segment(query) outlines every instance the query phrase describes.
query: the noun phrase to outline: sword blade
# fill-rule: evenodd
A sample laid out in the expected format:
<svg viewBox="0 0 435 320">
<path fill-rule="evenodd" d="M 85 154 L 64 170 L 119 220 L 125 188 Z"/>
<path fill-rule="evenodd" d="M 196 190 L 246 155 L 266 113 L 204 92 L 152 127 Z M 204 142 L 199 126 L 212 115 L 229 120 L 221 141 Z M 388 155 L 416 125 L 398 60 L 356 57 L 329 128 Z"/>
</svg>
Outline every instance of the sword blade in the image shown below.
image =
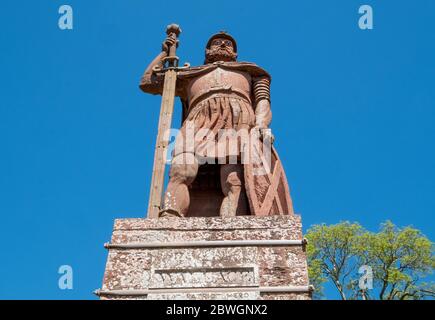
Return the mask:
<svg viewBox="0 0 435 320">
<path fill-rule="evenodd" d="M 166 159 L 169 140 L 169 134 L 172 120 L 174 105 L 177 74 L 176 70 L 170 69 L 165 72 L 164 83 L 160 113 L 155 151 L 154 156 L 154 162 L 151 185 L 148 208 L 148 218 L 157 218 L 161 207 L 164 178 Z"/>
</svg>

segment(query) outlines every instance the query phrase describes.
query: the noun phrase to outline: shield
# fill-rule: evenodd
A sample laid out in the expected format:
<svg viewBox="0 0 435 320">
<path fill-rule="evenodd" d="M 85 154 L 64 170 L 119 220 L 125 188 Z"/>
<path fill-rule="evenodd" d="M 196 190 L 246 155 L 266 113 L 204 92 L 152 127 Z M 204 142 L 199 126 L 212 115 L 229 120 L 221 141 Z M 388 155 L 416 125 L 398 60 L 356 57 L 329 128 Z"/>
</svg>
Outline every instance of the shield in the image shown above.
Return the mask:
<svg viewBox="0 0 435 320">
<path fill-rule="evenodd" d="M 250 161 L 244 164 L 244 170 L 245 186 L 249 202 L 251 214 L 257 216 L 280 215 L 289 215 L 294 214 L 293 207 L 288 184 L 282 164 L 274 147 L 269 148 L 269 156 L 264 151 L 261 145 L 256 151 L 256 156 L 261 161 Z"/>
</svg>

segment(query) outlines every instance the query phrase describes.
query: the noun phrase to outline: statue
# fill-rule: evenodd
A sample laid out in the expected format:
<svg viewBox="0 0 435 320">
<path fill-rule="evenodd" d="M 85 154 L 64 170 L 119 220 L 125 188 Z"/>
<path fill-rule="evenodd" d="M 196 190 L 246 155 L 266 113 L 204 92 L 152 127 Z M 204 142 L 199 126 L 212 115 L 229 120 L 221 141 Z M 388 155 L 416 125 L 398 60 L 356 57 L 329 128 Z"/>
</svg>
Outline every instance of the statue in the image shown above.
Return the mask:
<svg viewBox="0 0 435 320">
<path fill-rule="evenodd" d="M 237 43 L 228 33 L 220 32 L 212 36 L 206 44 L 204 65 L 194 67 L 187 64 L 179 66 L 176 51 L 181 30 L 177 24 L 167 26 L 167 37 L 163 43 L 161 52 L 147 68 L 139 86 L 146 93 L 162 95 L 147 219 L 116 219 L 110 243 L 104 245 L 109 251 L 102 289 L 95 292 L 102 299 L 197 300 L 268 299 L 310 300 L 313 288 L 309 285 L 308 270 L 300 215 L 294 214 L 288 186 L 283 168 L 273 144 L 274 138 L 269 127 L 272 119 L 270 99 L 270 75 L 256 64 L 237 61 Z M 182 124 L 180 130 L 174 135 L 171 126 L 175 97 L 180 97 L 182 108 Z M 169 131 L 175 139 L 167 188 L 164 193 L 165 169 L 169 146 Z"/>
<path fill-rule="evenodd" d="M 161 52 L 146 69 L 140 83 L 140 88 L 147 93 L 163 95 L 162 110 L 159 130 L 169 125 L 173 109 L 163 110 L 164 104 L 173 106 L 173 96 L 178 96 L 182 103 L 182 127 L 176 139 L 176 146 L 173 153 L 167 188 L 161 202 L 161 193 L 157 192 L 154 208 L 160 217 L 226 216 L 251 215 L 261 216 L 272 215 L 293 215 L 293 208 L 288 186 L 284 171 L 275 149 L 272 145 L 274 139 L 269 127 L 272 118 L 270 98 L 270 87 L 271 77 L 265 70 L 253 63 L 237 61 L 237 44 L 234 38 L 225 32 L 220 32 L 212 36 L 206 44 L 204 65 L 193 67 L 188 66 L 178 67 L 178 59 L 175 55 L 175 49 L 178 45 L 177 37 L 181 30 L 175 25 L 170 25 L 167 30 L 168 36 L 163 43 Z M 247 148 L 253 143 L 242 141 L 242 133 L 248 133 L 250 139 L 256 140 L 255 154 L 260 161 L 243 161 Z M 159 177 L 152 181 L 158 187 L 162 187 L 164 170 L 157 169 Z M 157 150 L 155 159 L 162 159 L 161 150 Z M 159 132 L 159 139 L 163 139 L 164 133 Z M 162 148 L 158 140 L 156 148 Z M 164 87 L 173 91 L 164 92 Z M 232 134 L 221 134 L 225 130 Z"/>
</svg>

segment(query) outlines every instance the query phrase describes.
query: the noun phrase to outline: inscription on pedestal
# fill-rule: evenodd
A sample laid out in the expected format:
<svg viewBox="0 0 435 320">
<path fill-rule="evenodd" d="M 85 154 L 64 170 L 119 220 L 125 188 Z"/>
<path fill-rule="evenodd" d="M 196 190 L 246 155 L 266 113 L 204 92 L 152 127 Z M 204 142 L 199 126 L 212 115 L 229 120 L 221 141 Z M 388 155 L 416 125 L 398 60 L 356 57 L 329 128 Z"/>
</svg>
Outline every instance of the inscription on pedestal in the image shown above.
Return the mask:
<svg viewBox="0 0 435 320">
<path fill-rule="evenodd" d="M 260 298 L 260 294 L 257 292 L 223 292 L 221 293 L 218 292 L 214 293 L 188 293 L 166 294 L 149 294 L 146 299 L 153 300 L 256 300 Z"/>
<path fill-rule="evenodd" d="M 150 288 L 201 288 L 232 287 L 250 287 L 259 286 L 258 273 L 255 267 L 239 267 L 237 268 L 214 268 L 210 269 L 168 270 L 152 270 L 151 275 Z"/>
<path fill-rule="evenodd" d="M 258 249 L 255 247 L 225 247 L 223 248 L 197 248 L 175 249 L 163 249 L 152 252 L 152 264 L 155 270 L 163 270 L 178 269 L 176 270 L 209 269 L 240 268 L 248 266 L 257 265 L 258 255 Z"/>
</svg>

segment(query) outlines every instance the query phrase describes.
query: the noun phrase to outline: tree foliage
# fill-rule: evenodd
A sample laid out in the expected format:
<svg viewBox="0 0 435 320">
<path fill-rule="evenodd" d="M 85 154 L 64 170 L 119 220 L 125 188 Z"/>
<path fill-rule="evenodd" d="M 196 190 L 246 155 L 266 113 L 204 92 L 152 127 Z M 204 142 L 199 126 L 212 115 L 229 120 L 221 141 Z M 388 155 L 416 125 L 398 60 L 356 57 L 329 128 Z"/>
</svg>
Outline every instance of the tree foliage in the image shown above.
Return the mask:
<svg viewBox="0 0 435 320">
<path fill-rule="evenodd" d="M 308 240 L 307 251 L 310 281 L 315 287 L 315 298 L 323 297 L 323 285 L 327 282 L 331 282 L 335 287 L 343 300 L 352 299 L 369 299 L 392 300 L 422 299 L 434 297 L 434 283 L 425 283 L 423 279 L 432 273 L 435 263 L 432 242 L 418 230 L 412 227 L 398 228 L 392 222 L 388 221 L 381 225 L 380 231 L 376 233 L 367 231 L 358 223 L 343 222 L 333 225 L 315 225 L 309 229 L 306 236 Z M 366 281 L 361 285 L 362 280 Z"/>
</svg>

